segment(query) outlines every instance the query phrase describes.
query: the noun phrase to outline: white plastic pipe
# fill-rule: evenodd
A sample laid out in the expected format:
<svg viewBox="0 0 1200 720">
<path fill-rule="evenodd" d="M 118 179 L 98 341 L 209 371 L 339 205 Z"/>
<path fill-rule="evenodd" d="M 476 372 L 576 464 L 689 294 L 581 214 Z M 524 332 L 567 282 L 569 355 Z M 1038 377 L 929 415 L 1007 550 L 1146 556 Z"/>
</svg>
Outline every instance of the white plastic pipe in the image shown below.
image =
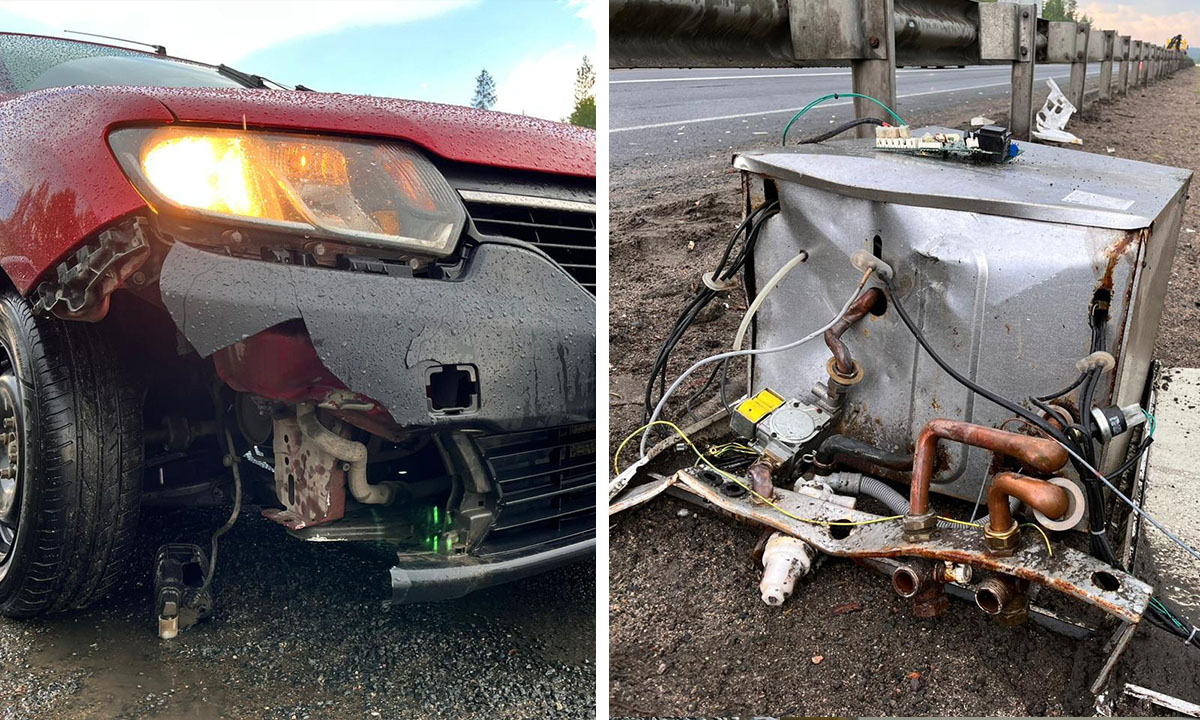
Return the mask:
<svg viewBox="0 0 1200 720">
<path fill-rule="evenodd" d="M 778 607 L 792 594 L 797 579 L 809 571 L 816 554 L 813 548 L 798 538 L 780 533 L 775 533 L 768 540 L 763 556 L 764 571 L 760 586 L 761 598 L 767 605 Z"/>
</svg>

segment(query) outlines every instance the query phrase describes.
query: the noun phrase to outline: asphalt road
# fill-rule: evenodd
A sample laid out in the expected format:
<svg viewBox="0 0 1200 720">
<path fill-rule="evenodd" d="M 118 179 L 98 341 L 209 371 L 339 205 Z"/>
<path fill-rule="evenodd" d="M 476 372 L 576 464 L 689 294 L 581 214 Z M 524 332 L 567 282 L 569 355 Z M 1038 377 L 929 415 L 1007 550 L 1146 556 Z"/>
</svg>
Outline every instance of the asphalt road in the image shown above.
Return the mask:
<svg viewBox="0 0 1200 720">
<path fill-rule="evenodd" d="M 763 69 L 708 69 L 613 70 L 610 75 L 610 164 L 613 170 L 641 160 L 662 163 L 777 139 L 787 119 L 813 99 L 826 94 L 851 90 L 849 68 Z M 992 100 L 1008 97 L 1011 72 L 1009 66 L 976 66 L 959 69 L 935 69 L 903 68 L 897 70 L 898 114 L 923 114 L 975 100 Z M 799 137 L 830 126 L 830 122 L 852 119 L 851 100 L 832 100 L 809 112 L 791 129 Z M 1046 94 L 1045 80 L 1052 77 L 1065 91 L 1069 83 L 1069 65 L 1036 67 L 1035 97 L 1040 105 Z M 1089 83 L 1097 82 L 1099 65 L 1089 68 Z"/>
</svg>

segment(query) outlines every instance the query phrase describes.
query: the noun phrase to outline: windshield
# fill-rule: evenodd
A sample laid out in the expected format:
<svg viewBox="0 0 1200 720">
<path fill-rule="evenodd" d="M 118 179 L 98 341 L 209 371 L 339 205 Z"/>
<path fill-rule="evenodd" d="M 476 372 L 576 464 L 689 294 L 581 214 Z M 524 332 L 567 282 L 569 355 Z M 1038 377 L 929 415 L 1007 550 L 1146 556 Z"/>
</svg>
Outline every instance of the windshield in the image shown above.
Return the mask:
<svg viewBox="0 0 1200 720">
<path fill-rule="evenodd" d="M 62 39 L 31 36 L 0 34 L 0 92 L 23 92 L 45 88 L 78 85 L 122 85 L 152 87 L 223 87 L 242 88 L 247 87 L 233 78 L 221 75 L 216 68 L 186 61 L 162 57 L 139 51 Z"/>
</svg>

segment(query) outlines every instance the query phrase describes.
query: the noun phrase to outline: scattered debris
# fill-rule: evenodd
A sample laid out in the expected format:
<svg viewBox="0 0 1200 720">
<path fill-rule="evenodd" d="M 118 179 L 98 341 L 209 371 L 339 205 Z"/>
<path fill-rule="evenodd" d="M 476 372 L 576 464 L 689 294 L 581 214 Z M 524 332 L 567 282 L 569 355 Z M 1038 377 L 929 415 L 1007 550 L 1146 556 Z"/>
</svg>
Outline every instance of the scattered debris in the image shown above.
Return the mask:
<svg viewBox="0 0 1200 720">
<path fill-rule="evenodd" d="M 818 665 L 822 663 L 825 658 L 821 655 L 816 655 L 811 658 L 811 660 L 814 665 Z"/>
<path fill-rule="evenodd" d="M 1200 705 L 1190 702 L 1133 684 L 1126 683 L 1124 690 L 1125 694 L 1136 698 L 1145 700 L 1172 711 L 1193 717 L 1200 717 Z"/>
<path fill-rule="evenodd" d="M 977 127 L 992 125 L 996 125 L 998 123 L 994 120 L 983 116 L 977 116 L 972 118 L 970 122 L 972 126 Z"/>
<path fill-rule="evenodd" d="M 688 243 L 687 247 L 689 252 L 695 250 L 696 244 L 694 240 L 689 240 Z"/>
<path fill-rule="evenodd" d="M 1067 99 L 1053 79 L 1047 79 L 1047 84 L 1050 89 L 1050 93 L 1044 105 L 1036 114 L 1033 136 L 1041 140 L 1058 143 L 1082 145 L 1083 140 L 1064 130 L 1070 117 L 1076 110 L 1075 106 Z"/>
<path fill-rule="evenodd" d="M 690 512 L 685 508 L 678 509 L 677 515 L 678 517 L 685 518 L 689 516 Z"/>
<path fill-rule="evenodd" d="M 863 608 L 860 602 L 846 602 L 834 606 L 832 612 L 833 615 L 837 616 L 861 611 Z"/>
</svg>

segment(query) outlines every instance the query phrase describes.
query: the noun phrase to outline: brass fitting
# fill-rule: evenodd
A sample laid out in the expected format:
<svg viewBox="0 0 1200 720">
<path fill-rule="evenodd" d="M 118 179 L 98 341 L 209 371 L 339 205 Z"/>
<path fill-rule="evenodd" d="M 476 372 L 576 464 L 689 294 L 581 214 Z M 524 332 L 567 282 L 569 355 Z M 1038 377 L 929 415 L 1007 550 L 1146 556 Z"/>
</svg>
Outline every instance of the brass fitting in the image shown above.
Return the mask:
<svg viewBox="0 0 1200 720">
<path fill-rule="evenodd" d="M 1020 546 L 1020 536 L 1018 530 L 1018 524 L 1014 521 L 1007 530 L 997 531 L 992 529 L 989 525 L 984 527 L 985 544 L 990 554 L 1002 557 L 1012 556 Z"/>
<path fill-rule="evenodd" d="M 906 514 L 903 519 L 902 524 L 904 539 L 908 542 L 924 542 L 931 539 L 937 527 L 937 518 L 931 510 L 921 514 Z"/>
<path fill-rule="evenodd" d="M 1024 590 L 1024 583 L 1008 576 L 995 576 L 982 581 L 976 590 L 975 598 L 978 607 L 995 619 L 998 624 L 1006 626 L 1014 626 L 1022 623 L 1028 618 L 1028 597 Z"/>
</svg>

